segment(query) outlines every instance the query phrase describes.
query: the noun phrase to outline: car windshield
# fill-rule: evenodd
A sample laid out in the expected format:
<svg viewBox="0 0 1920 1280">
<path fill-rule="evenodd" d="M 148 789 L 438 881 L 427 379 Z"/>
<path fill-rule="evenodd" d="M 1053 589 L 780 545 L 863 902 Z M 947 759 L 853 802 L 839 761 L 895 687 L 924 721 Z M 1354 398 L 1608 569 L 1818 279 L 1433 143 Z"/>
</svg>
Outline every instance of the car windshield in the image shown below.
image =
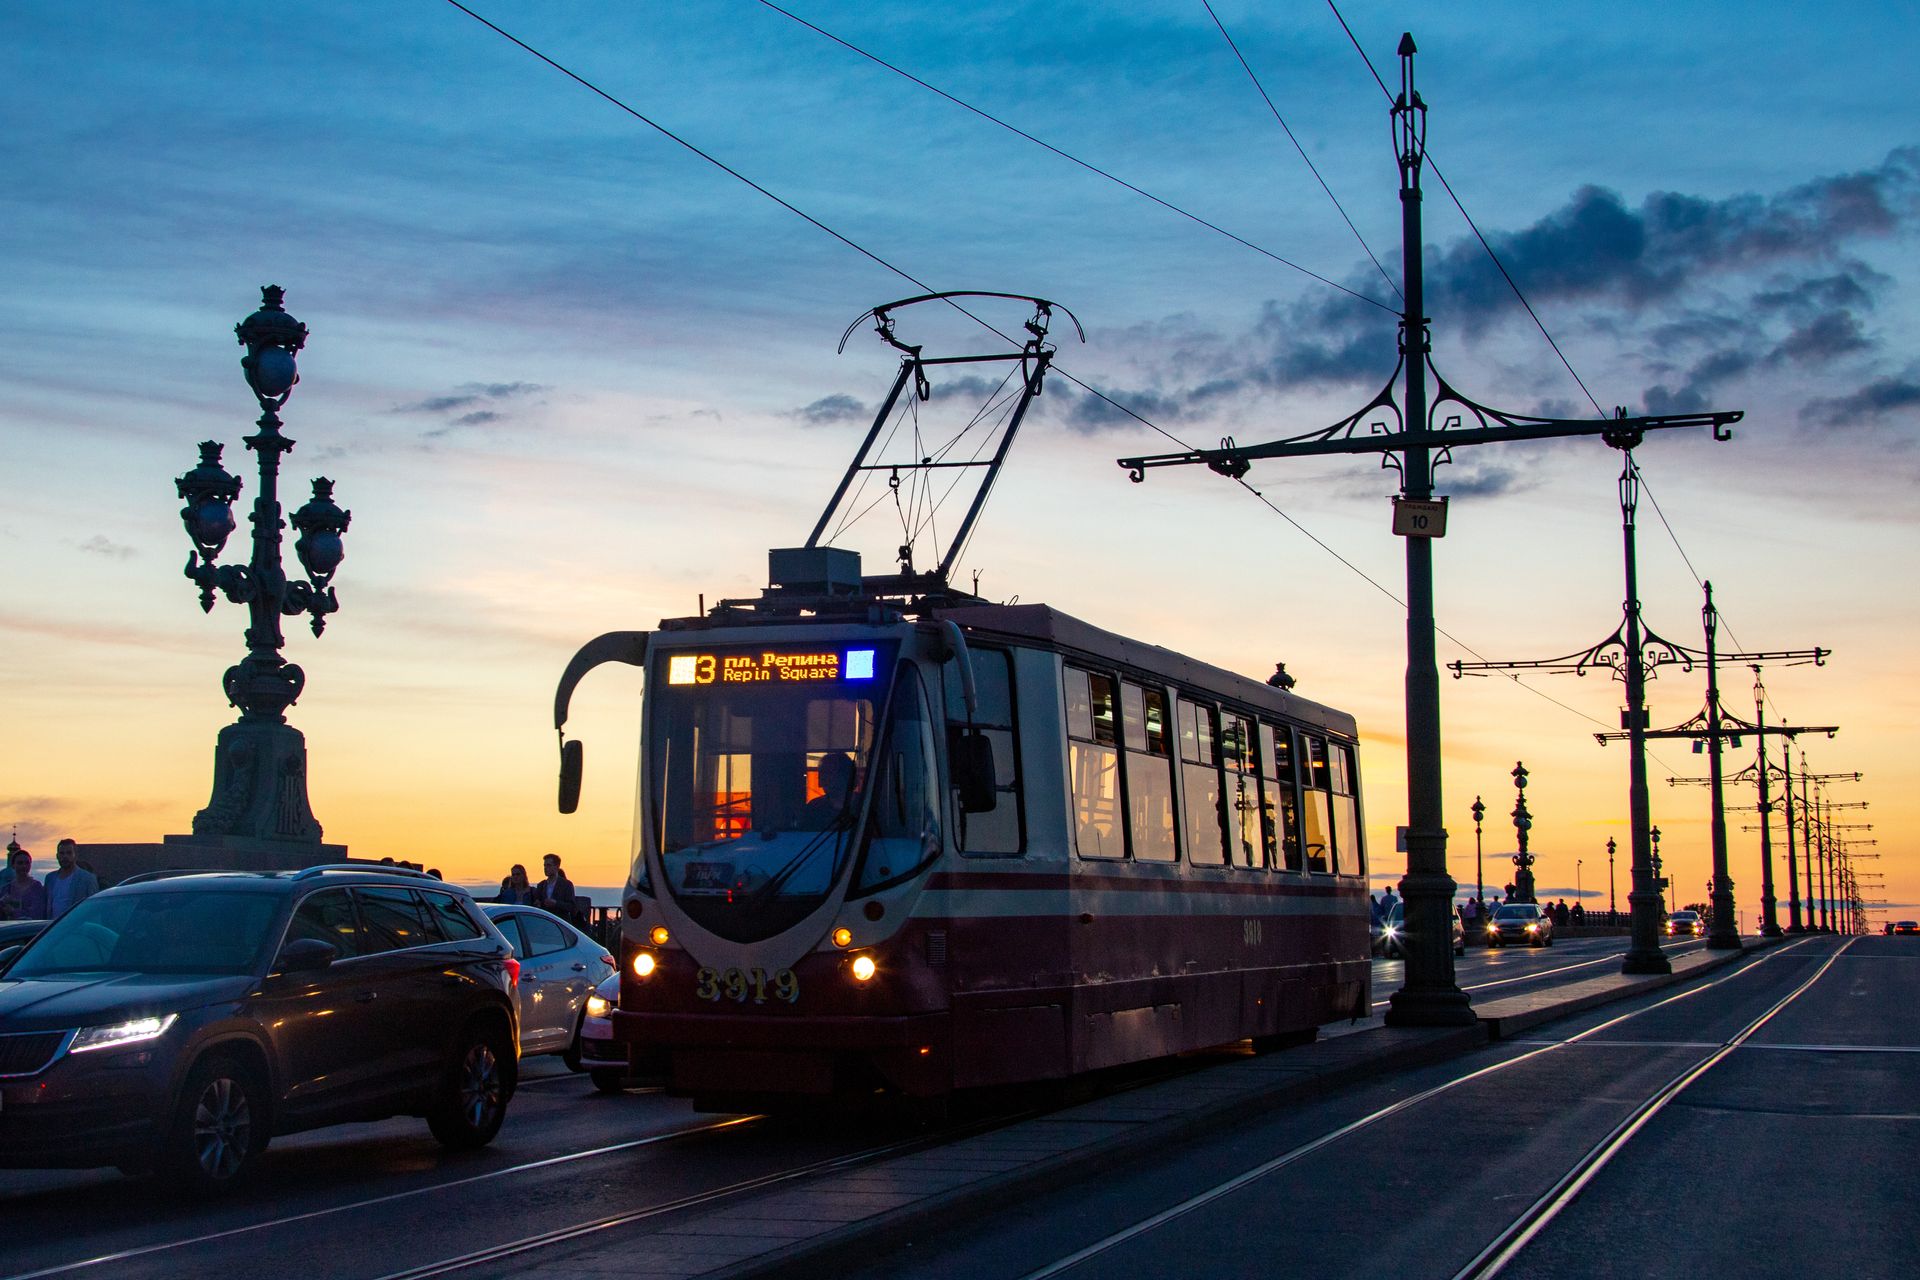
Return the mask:
<svg viewBox="0 0 1920 1280">
<path fill-rule="evenodd" d="M 5 975 L 10 980 L 82 973 L 161 975 L 234 975 L 254 972 L 268 946 L 283 901 L 279 895 L 259 892 L 210 890 L 197 887 L 133 893 L 108 893 L 89 898 L 54 922 Z"/>
<path fill-rule="evenodd" d="M 1692 912 L 1678 912 L 1673 914 L 1671 918 L 1676 922 L 1683 923 L 1688 923 L 1692 922 L 1698 918 L 1696 913 Z"/>
<path fill-rule="evenodd" d="M 1529 905 L 1507 905 L 1498 909 L 1495 916 L 1496 920 L 1532 920 L 1538 918 L 1539 911 L 1537 906 Z"/>
</svg>

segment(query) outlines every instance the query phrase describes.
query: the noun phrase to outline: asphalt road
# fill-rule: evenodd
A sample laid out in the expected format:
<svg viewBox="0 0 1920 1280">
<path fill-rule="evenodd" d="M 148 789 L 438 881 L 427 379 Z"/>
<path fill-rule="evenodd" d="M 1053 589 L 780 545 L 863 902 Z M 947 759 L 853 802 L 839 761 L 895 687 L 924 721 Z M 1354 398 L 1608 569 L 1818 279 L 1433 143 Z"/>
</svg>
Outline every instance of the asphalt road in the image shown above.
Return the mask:
<svg viewBox="0 0 1920 1280">
<path fill-rule="evenodd" d="M 1818 938 L 1760 952 L 1708 979 L 1544 1026 L 1540 1033 L 1274 1115 L 1270 1120 L 1036 1197 L 1016 1210 L 935 1233 L 842 1274 L 845 1280 L 903 1276 L 1038 1280 L 1060 1277 L 1483 1277 L 1911 1276 L 1920 1239 L 1920 949 L 1904 938 Z"/>
<path fill-rule="evenodd" d="M 490 1274 L 484 1251 L 537 1239 L 627 1241 L 645 1253 L 644 1235 L 684 1206 L 800 1180 L 821 1165 L 937 1136 L 820 1120 L 809 1124 L 695 1115 L 684 1102 L 643 1090 L 609 1098 L 550 1058 L 531 1060 L 501 1137 L 480 1153 L 446 1154 L 414 1119 L 339 1127 L 274 1141 L 253 1184 L 212 1205 L 184 1201 L 153 1180 L 128 1180 L 113 1172 L 0 1172 L 0 1280 L 31 1275 L 139 1277 L 219 1274 L 323 1280 L 441 1273 L 464 1259 L 467 1274 Z M 1581 939 L 1538 950 L 1471 951 L 1457 963 L 1461 985 L 1485 999 L 1609 971 L 1626 943 L 1621 939 Z M 1436 1140 L 1427 1120 L 1403 1122 L 1409 1152 L 1438 1144 L 1460 1152 L 1463 1165 L 1551 1167 L 1538 1153 L 1576 1140 L 1546 1123 L 1504 1127 L 1498 1110 L 1443 1118 Z M 1335 1207 L 1355 1215 L 1369 1240 L 1402 1214 L 1426 1212 L 1421 1196 L 1398 1192 L 1408 1165 L 1396 1153 L 1387 1170 L 1360 1177 L 1351 1165 L 1336 1170 L 1306 1219 L 1325 1224 Z M 1614 1055 L 1583 1048 L 1513 1068 L 1516 1078 L 1612 1080 Z M 1179 1154 L 1184 1168 L 1170 1183 L 1153 1171 L 1115 1172 L 1116 1187 L 1147 1181 L 1165 1194 L 1198 1185 L 1242 1156 L 1213 1150 Z M 1022 1275 L 1050 1247 L 1021 1236 L 991 1275 Z M 1400 961 L 1375 962 L 1376 1019 L 1399 981 Z M 1325 1108 L 1288 1120 L 1287 1132 L 1308 1133 Z M 1333 1234 L 1322 1241 L 1335 1257 L 1353 1246 Z M 1366 1109 L 1378 1088 L 1341 1105 Z M 1363 1022 L 1327 1029 L 1333 1035 L 1367 1025 Z M 1110 1273 L 1097 1261 L 1084 1274 Z"/>
</svg>

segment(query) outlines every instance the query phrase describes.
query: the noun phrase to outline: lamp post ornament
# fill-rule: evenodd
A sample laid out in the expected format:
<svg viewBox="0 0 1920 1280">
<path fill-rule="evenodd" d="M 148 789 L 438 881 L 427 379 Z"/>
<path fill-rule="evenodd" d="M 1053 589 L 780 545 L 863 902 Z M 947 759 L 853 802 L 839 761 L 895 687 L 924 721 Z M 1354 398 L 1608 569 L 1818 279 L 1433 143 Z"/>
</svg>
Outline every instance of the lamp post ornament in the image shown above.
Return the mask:
<svg viewBox="0 0 1920 1280">
<path fill-rule="evenodd" d="M 1512 813 L 1517 839 L 1517 851 L 1512 858 L 1516 871 L 1509 901 L 1535 903 L 1533 864 L 1536 857 L 1528 851 L 1529 837 L 1532 820 L 1526 805 L 1525 792 L 1528 774 L 1523 762 L 1518 762 L 1512 772 L 1517 792 L 1517 801 Z"/>
<path fill-rule="evenodd" d="M 279 413 L 299 380 L 295 355 L 304 347 L 308 329 L 285 311 L 280 286 L 263 286 L 261 308 L 234 327 L 239 343 L 247 349 L 240 366 L 262 412 L 255 433 L 243 441 L 257 456 L 260 480 L 251 512 L 251 557 L 245 565 L 215 563 L 236 525 L 232 510 L 243 483 L 221 465 L 222 443 L 202 441 L 198 466 L 175 480 L 184 528 L 192 544 L 184 575 L 197 584 L 202 611 L 211 611 L 217 593 L 248 608 L 247 655 L 223 674 L 223 690 L 241 717 L 219 733 L 211 800 L 192 821 L 195 837 L 234 837 L 317 844 L 323 833 L 308 804 L 304 737 L 283 715 L 304 689 L 303 669 L 282 659 L 281 617 L 308 614 L 316 637 L 339 606 L 331 581 L 344 555 L 342 538 L 351 517 L 333 502 L 331 479 L 314 478 L 311 499 L 285 521 L 278 497 L 279 458 L 296 443 L 282 434 Z M 289 523 L 299 533 L 294 549 L 306 579 L 290 580 L 282 568 L 281 530 Z"/>
</svg>

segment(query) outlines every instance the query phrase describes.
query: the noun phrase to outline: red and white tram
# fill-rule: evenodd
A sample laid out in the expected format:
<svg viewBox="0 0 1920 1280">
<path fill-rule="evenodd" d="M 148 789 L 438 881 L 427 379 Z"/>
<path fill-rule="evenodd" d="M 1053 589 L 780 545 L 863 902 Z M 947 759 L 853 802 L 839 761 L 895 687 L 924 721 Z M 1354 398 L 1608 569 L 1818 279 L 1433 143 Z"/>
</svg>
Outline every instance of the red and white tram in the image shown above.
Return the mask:
<svg viewBox="0 0 1920 1280">
<path fill-rule="evenodd" d="M 988 604 L 924 574 L 863 579 L 853 551 L 813 545 L 774 553 L 768 592 L 642 633 L 613 633 L 583 647 L 560 684 L 556 726 L 580 677 L 604 660 L 644 667 L 640 780 L 615 1033 L 676 1092 L 723 1110 L 825 1098 L 937 1098 L 957 1089 L 1050 1079 L 1252 1038 L 1257 1047 L 1310 1037 L 1320 1024 L 1366 1013 L 1369 997 L 1368 899 L 1353 718 L 1285 691 L 1095 627 L 1040 604 Z M 563 740 L 562 809 L 577 799 L 579 743 Z M 1021 353 L 1044 370 L 1039 334 Z"/>
</svg>

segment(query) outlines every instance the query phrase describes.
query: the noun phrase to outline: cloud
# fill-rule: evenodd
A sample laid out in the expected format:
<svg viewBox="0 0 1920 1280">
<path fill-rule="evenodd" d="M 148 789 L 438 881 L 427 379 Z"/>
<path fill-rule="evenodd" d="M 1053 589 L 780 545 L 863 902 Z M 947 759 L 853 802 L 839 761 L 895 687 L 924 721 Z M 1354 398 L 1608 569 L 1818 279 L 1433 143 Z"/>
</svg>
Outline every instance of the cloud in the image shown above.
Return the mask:
<svg viewBox="0 0 1920 1280">
<path fill-rule="evenodd" d="M 397 414 L 434 416 L 448 419 L 440 425 L 425 432 L 426 438 L 439 438 L 458 428 L 482 426 L 506 420 L 510 416 L 499 408 L 506 402 L 525 399 L 549 390 L 546 385 L 530 382 L 462 383 L 451 393 L 395 406 L 390 412 Z"/>
<path fill-rule="evenodd" d="M 102 535 L 97 534 L 84 541 L 74 544 L 80 551 L 116 559 L 129 559 L 138 554 L 135 548 L 114 542 Z"/>
<path fill-rule="evenodd" d="M 791 416 L 799 419 L 803 426 L 810 427 L 828 426 L 868 418 L 872 412 L 863 402 L 850 395 L 841 393 L 823 397 L 792 412 Z"/>
<path fill-rule="evenodd" d="M 1840 397 L 1815 399 L 1808 402 L 1801 411 L 1802 421 L 1815 426 L 1837 428 L 1876 424 L 1903 411 L 1920 411 L 1920 366 L 1914 366 L 1900 375 L 1877 378 L 1852 393 Z"/>
<path fill-rule="evenodd" d="M 1463 469 L 1455 468 L 1436 477 L 1435 488 L 1450 497 L 1489 497 L 1533 487 L 1536 482 L 1524 480 L 1520 472 L 1510 468 L 1492 465 L 1476 465 Z"/>
</svg>

